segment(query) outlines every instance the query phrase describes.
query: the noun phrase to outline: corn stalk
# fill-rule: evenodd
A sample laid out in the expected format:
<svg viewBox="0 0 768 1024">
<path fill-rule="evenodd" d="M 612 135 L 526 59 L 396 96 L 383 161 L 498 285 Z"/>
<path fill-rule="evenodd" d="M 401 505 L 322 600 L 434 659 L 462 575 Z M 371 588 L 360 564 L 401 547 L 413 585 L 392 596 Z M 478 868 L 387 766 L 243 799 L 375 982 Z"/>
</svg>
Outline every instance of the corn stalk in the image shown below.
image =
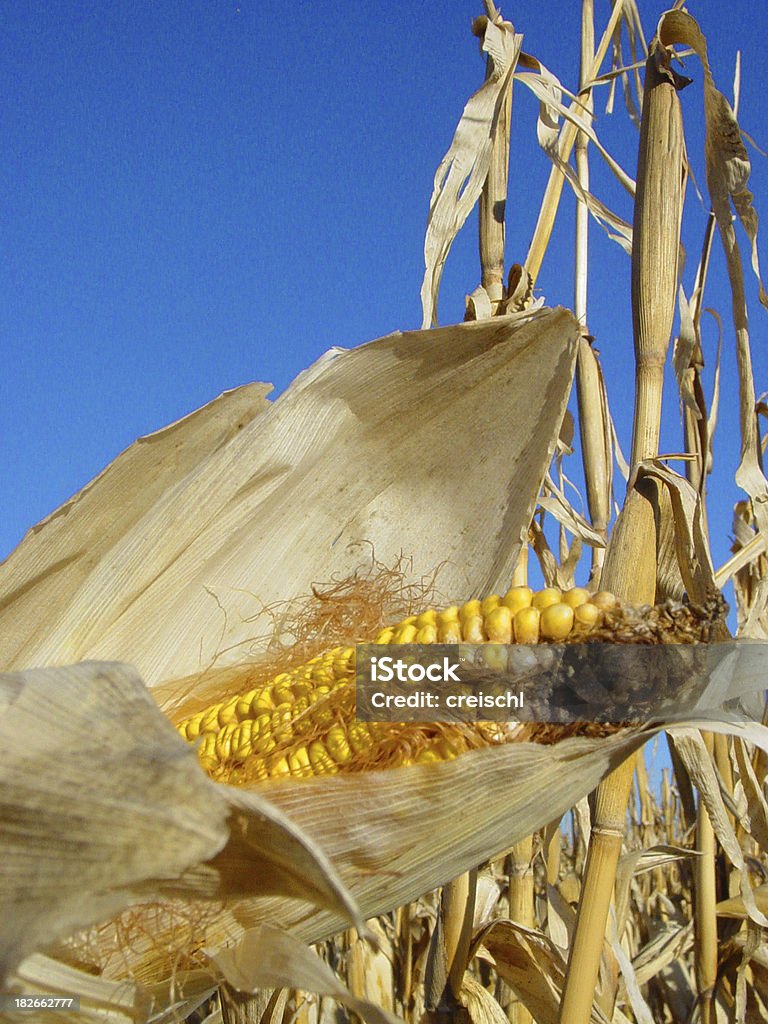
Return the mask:
<svg viewBox="0 0 768 1024">
<path fill-rule="evenodd" d="M 677 91 L 681 84 L 670 68 L 668 54 L 658 44 L 652 46 L 647 62 L 639 152 L 632 254 L 632 303 L 636 372 L 635 407 L 631 468 L 635 473 L 640 462 L 658 454 L 664 365 L 674 317 L 680 229 L 684 191 L 682 118 Z M 569 959 L 560 1013 L 561 1024 L 587 1024 L 590 1017 L 614 882 L 624 834 L 627 806 L 633 778 L 633 759 L 629 759 L 598 787 L 592 832 L 574 938 Z M 630 491 L 609 544 L 601 583 L 630 604 L 653 603 L 656 586 L 656 496 L 652 489 Z M 613 1000 L 613 993 L 604 994 L 603 1005 Z"/>
</svg>

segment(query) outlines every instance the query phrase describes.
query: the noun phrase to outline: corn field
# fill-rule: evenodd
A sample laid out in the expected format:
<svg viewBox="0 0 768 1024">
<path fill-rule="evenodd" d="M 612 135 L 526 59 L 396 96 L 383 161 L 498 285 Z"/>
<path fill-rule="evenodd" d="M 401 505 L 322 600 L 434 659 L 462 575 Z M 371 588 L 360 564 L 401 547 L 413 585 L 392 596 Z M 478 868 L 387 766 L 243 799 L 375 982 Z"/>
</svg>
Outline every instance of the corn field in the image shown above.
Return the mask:
<svg viewBox="0 0 768 1024">
<path fill-rule="evenodd" d="M 663 14 L 648 44 L 635 0 L 617 0 L 606 17 L 583 0 L 579 82 L 565 83 L 524 49 L 522 26 L 488 0 L 471 27 L 486 66 L 435 174 L 424 243 L 423 327 L 321 357 L 272 403 L 263 384 L 243 385 L 127 449 L 92 482 L 29 533 L 0 568 L 0 960 L 3 1020 L 50 1019 L 49 998 L 60 1020 L 208 1024 L 326 1024 L 361 1019 L 373 1024 L 654 1024 L 768 1021 L 768 720 L 764 676 L 737 659 L 768 639 L 768 491 L 747 311 L 764 316 L 749 158 L 736 113 L 711 74 L 704 25 L 679 6 Z M 681 676 L 677 715 L 654 692 L 655 712 L 643 721 L 363 721 L 355 711 L 356 644 L 501 646 L 526 664 L 555 647 L 604 647 L 656 657 L 660 647 L 724 651 L 716 705 L 686 704 Z M 633 433 L 626 459 L 618 444 L 600 352 L 589 330 L 589 232 L 605 230 L 631 268 L 634 376 Z M 510 166 L 514 163 L 514 94 L 527 87 L 540 105 L 536 135 L 552 167 L 525 258 L 509 261 Z M 480 284 L 467 294 L 464 322 L 438 327 L 439 284 L 456 235 L 478 208 Z M 537 284 L 566 188 L 577 196 L 572 309 L 548 306 Z M 706 180 L 700 253 L 685 253 L 680 242 L 689 169 L 687 96 L 703 93 Z M 720 360 L 702 329 L 713 249 L 721 246 L 732 310 L 720 312 L 723 344 L 736 348 L 737 380 L 720 380 Z M 626 96 L 628 119 L 637 121 L 637 162 L 629 174 L 604 147 L 595 114 L 599 90 Z M 713 487 L 733 491 L 733 546 L 727 562 L 714 564 L 706 500 Z M 714 474 L 720 392 L 739 406 L 739 465 Z M 676 388 L 681 433 L 674 456 L 660 448 L 664 379 Z M 621 183 L 633 215 L 621 217 L 597 197 L 598 169 Z M 735 715 L 735 700 L 748 700 L 752 717 Z M 730 618 L 722 592 L 736 596 Z"/>
</svg>

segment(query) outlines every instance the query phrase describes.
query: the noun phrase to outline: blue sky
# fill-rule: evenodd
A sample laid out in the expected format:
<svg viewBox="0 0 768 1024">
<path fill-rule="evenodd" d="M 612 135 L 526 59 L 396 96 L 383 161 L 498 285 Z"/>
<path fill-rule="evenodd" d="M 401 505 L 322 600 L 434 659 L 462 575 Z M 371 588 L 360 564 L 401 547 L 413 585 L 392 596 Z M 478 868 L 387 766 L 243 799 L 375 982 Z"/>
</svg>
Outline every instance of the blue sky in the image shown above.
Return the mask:
<svg viewBox="0 0 768 1024">
<path fill-rule="evenodd" d="M 109 4 L 19 1 L 0 7 L 3 160 L 0 164 L 0 359 L 0 474 L 3 478 L 0 559 L 10 551 L 28 529 L 83 485 L 138 436 L 156 430 L 228 389 L 251 380 L 273 381 L 278 391 L 331 345 L 352 346 L 397 329 L 419 327 L 424 228 L 433 176 L 468 96 L 482 82 L 483 68 L 469 25 L 483 5 L 462 0 L 371 5 L 296 2 L 283 10 L 252 0 L 117 0 Z M 623 445 L 628 451 L 633 382 L 628 258 L 593 226 L 589 326 L 600 349 Z M 737 46 L 743 49 L 741 124 L 764 148 L 765 46 L 768 17 L 764 5 L 735 0 L 726 8 L 709 0 L 689 5 L 708 37 L 716 82 L 729 97 Z M 550 167 L 535 140 L 536 104 L 523 88 L 515 86 L 508 233 L 508 262 L 524 259 Z M 715 561 L 726 558 L 738 444 L 732 332 L 723 261 L 717 253 L 707 299 L 724 317 L 723 404 L 711 509 Z M 521 0 L 501 7 L 525 37 L 524 45 L 572 88 L 578 75 L 579 3 Z M 550 304 L 572 305 L 573 202 L 567 194 L 537 288 Z M 468 223 L 449 258 L 441 293 L 440 322 L 462 319 L 464 295 L 478 283 L 475 220 Z M 638 138 L 618 95 L 614 117 L 604 115 L 604 90 L 597 99 L 597 133 L 633 176 Z M 701 67 L 690 57 L 686 70 L 695 83 L 681 95 L 693 168 L 703 190 Z M 686 206 L 687 286 L 690 290 L 706 214 L 690 186 Z M 757 393 L 766 387 L 766 316 L 753 301 L 751 318 Z M 618 212 L 631 217 L 628 198 L 593 159 L 593 188 Z M 768 232 L 768 166 L 753 152 L 753 189 Z M 681 448 L 677 398 L 669 388 L 663 449 Z M 648 39 L 665 4 L 641 3 Z M 717 330 L 710 319 L 704 328 L 710 381 Z M 597 2 L 598 35 L 610 5 Z"/>
</svg>

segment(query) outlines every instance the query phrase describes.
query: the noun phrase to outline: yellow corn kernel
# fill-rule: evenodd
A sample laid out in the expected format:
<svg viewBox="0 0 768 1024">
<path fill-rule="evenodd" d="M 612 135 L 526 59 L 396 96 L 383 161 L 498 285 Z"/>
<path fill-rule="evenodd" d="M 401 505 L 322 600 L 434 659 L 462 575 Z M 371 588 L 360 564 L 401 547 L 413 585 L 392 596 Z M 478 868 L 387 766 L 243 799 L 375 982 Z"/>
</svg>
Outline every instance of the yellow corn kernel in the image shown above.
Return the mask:
<svg viewBox="0 0 768 1024">
<path fill-rule="evenodd" d="M 311 743 L 308 750 L 309 758 L 312 769 L 315 775 L 333 774 L 338 773 L 338 766 L 332 758 L 324 744 L 321 741 L 317 740 Z"/>
<path fill-rule="evenodd" d="M 333 667 L 338 677 L 347 673 L 353 673 L 355 666 L 355 647 L 339 648 L 333 660 Z"/>
<path fill-rule="evenodd" d="M 504 596 L 501 601 L 502 605 L 509 608 L 513 615 L 522 608 L 530 606 L 533 596 L 533 591 L 528 586 L 518 586 L 510 589 Z"/>
<path fill-rule="evenodd" d="M 608 591 L 599 591 L 592 595 L 590 599 L 591 603 L 595 605 L 602 611 L 612 610 L 618 606 L 619 602 L 615 595 Z"/>
<path fill-rule="evenodd" d="M 421 614 L 417 617 L 414 624 L 420 629 L 426 626 L 433 626 L 436 624 L 437 616 L 437 611 L 434 609 L 429 609 Z"/>
<path fill-rule="evenodd" d="M 178 725 L 178 731 L 189 741 L 195 740 L 200 734 L 200 725 L 205 712 L 201 712 Z"/>
<path fill-rule="evenodd" d="M 482 615 L 478 615 L 469 617 L 464 620 L 462 632 L 464 641 L 471 644 L 478 644 L 486 642 L 487 638 L 484 629 L 484 620 Z"/>
<path fill-rule="evenodd" d="M 590 600 L 589 592 L 585 588 L 575 587 L 562 593 L 561 601 L 574 609 Z"/>
<path fill-rule="evenodd" d="M 501 600 L 500 595 L 490 595 L 481 601 L 481 614 L 486 617 L 490 612 L 500 604 Z"/>
<path fill-rule="evenodd" d="M 274 700 L 271 686 L 263 686 L 255 691 L 251 704 L 251 714 L 257 714 L 272 711 L 276 705 Z"/>
<path fill-rule="evenodd" d="M 406 644 L 413 643 L 418 632 L 418 628 L 412 623 L 406 623 L 398 626 L 393 637 L 391 642 L 395 644 Z"/>
<path fill-rule="evenodd" d="M 388 644 L 392 642 L 392 639 L 396 631 L 396 629 L 392 627 L 387 627 L 379 632 L 374 642 L 377 644 Z"/>
<path fill-rule="evenodd" d="M 252 732 L 252 740 L 254 753 L 267 754 L 274 750 L 277 744 L 274 735 L 273 722 L 271 713 L 261 713 L 254 721 Z"/>
<path fill-rule="evenodd" d="M 308 698 L 314 708 L 311 713 L 313 722 L 322 727 L 330 727 L 336 720 L 334 711 L 328 704 L 328 695 L 331 690 L 327 687 L 320 686 L 316 690 L 309 694 Z"/>
<path fill-rule="evenodd" d="M 294 700 L 294 696 L 292 688 L 292 676 L 288 673 L 280 673 L 272 682 L 272 698 L 278 706 L 286 703 L 291 704 Z"/>
<path fill-rule="evenodd" d="M 331 728 L 326 737 L 326 746 L 330 755 L 337 764 L 343 764 L 350 760 L 352 756 L 352 752 L 347 741 L 347 735 L 343 726 L 337 725 Z"/>
<path fill-rule="evenodd" d="M 308 698 L 315 688 L 313 683 L 305 680 L 297 680 L 293 682 L 291 689 L 293 694 L 294 703 L 303 698 Z"/>
<path fill-rule="evenodd" d="M 314 775 L 307 748 L 303 746 L 288 754 L 287 759 L 292 776 L 302 778 Z"/>
<path fill-rule="evenodd" d="M 253 719 L 246 719 L 238 724 L 233 732 L 230 745 L 231 755 L 233 759 L 241 760 L 251 754 L 253 749 L 253 731 L 255 723 Z"/>
<path fill-rule="evenodd" d="M 454 607 L 443 612 L 438 617 L 438 641 L 441 643 L 452 644 L 459 643 L 462 638 L 462 632 L 458 617 L 458 609 Z M 452 613 L 450 615 L 446 614 L 448 612 Z"/>
<path fill-rule="evenodd" d="M 286 757 L 280 757 L 273 760 L 268 763 L 268 776 L 271 777 L 291 776 L 291 771 L 289 763 Z"/>
<path fill-rule="evenodd" d="M 488 613 L 486 621 L 486 628 L 489 640 L 496 643 L 508 644 L 512 642 L 513 627 L 512 626 L 512 611 L 507 607 L 499 604 Z"/>
<path fill-rule="evenodd" d="M 522 608 L 516 613 L 513 620 L 515 641 L 518 643 L 538 643 L 539 639 L 539 627 L 540 613 L 538 608 L 532 606 Z"/>
<path fill-rule="evenodd" d="M 217 767 L 219 762 L 215 752 L 216 738 L 216 733 L 208 733 L 204 734 L 197 750 L 198 761 L 205 770 L 212 770 Z"/>
<path fill-rule="evenodd" d="M 505 671 L 508 666 L 508 653 L 505 646 L 503 646 L 503 642 L 498 641 L 485 645 L 482 653 L 483 661 L 485 665 L 497 671 Z"/>
<path fill-rule="evenodd" d="M 248 760 L 247 771 L 247 777 L 261 781 L 269 779 L 269 772 L 267 764 L 263 758 L 253 758 Z"/>
<path fill-rule="evenodd" d="M 466 620 L 477 617 L 481 615 L 481 603 L 478 599 L 473 599 L 461 606 L 458 613 L 460 621 L 463 625 Z"/>
<path fill-rule="evenodd" d="M 216 734 L 215 751 L 217 756 L 220 761 L 225 761 L 229 759 L 230 755 L 232 735 L 237 728 L 239 723 L 235 722 L 230 722 L 222 727 Z"/>
<path fill-rule="evenodd" d="M 416 758 L 416 763 L 435 763 L 443 760 L 437 752 L 431 748 L 425 748 L 424 750 L 420 751 Z"/>
<path fill-rule="evenodd" d="M 236 696 L 220 706 L 218 714 L 218 722 L 219 726 L 225 726 L 233 721 L 237 721 L 237 717 L 236 708 L 239 700 L 240 699 Z"/>
<path fill-rule="evenodd" d="M 311 678 L 311 684 L 320 683 L 328 685 L 332 684 L 335 680 L 331 665 L 327 667 L 323 665 L 319 665 L 313 668 Z"/>
<path fill-rule="evenodd" d="M 292 726 L 293 730 L 296 735 L 302 735 L 312 730 L 312 723 L 308 718 L 307 713 L 313 705 L 312 699 L 308 696 L 297 698 L 292 707 Z"/>
<path fill-rule="evenodd" d="M 292 723 L 293 717 L 292 704 L 288 702 L 282 702 L 278 706 L 272 713 L 271 718 L 271 728 L 278 741 L 282 742 L 292 737 Z"/>
<path fill-rule="evenodd" d="M 203 714 L 200 723 L 200 734 L 218 730 L 218 714 L 222 704 L 215 704 L 206 710 Z"/>
<path fill-rule="evenodd" d="M 561 592 L 559 589 L 550 587 L 551 588 L 545 588 L 535 593 L 532 598 L 532 606 L 540 611 L 553 604 L 560 602 L 561 598 Z"/>
<path fill-rule="evenodd" d="M 426 624 L 420 628 L 415 638 L 415 642 L 421 644 L 433 644 L 437 642 L 438 632 L 436 624 Z"/>
<path fill-rule="evenodd" d="M 258 691 L 254 689 L 238 697 L 236 705 L 236 713 L 239 721 L 241 721 L 247 718 L 251 713 L 251 703 Z"/>
<path fill-rule="evenodd" d="M 602 614 L 599 608 L 591 602 L 587 602 L 578 606 L 574 610 L 574 618 L 575 624 L 583 629 L 591 629 L 597 626 L 601 620 Z"/>
<path fill-rule="evenodd" d="M 367 723 L 351 720 L 347 727 L 347 738 L 349 745 L 354 752 L 358 754 L 363 754 L 367 752 L 372 748 L 374 741 L 371 732 L 371 728 Z"/>
<path fill-rule="evenodd" d="M 541 613 L 540 630 L 543 638 L 548 640 L 559 641 L 566 639 L 573 630 L 574 618 L 574 609 L 566 604 L 559 602 L 546 607 Z"/>
</svg>

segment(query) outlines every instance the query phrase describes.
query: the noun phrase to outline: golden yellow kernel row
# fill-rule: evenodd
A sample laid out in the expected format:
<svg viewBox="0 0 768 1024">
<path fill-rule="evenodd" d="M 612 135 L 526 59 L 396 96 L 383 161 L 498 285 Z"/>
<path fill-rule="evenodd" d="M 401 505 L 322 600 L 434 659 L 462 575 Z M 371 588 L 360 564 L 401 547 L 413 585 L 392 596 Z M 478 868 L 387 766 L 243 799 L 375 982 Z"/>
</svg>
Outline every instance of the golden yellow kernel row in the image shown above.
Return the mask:
<svg viewBox="0 0 768 1024">
<path fill-rule="evenodd" d="M 372 755 L 376 744 L 376 726 L 348 719 L 348 707 L 342 713 L 330 705 L 329 698 L 339 687 L 348 686 L 354 679 L 355 647 L 336 647 L 242 695 L 236 695 L 193 715 L 177 727 L 186 740 L 198 742 L 198 756 L 203 767 L 217 778 L 232 767 L 247 764 L 248 778 L 259 779 L 283 776 L 301 777 L 336 773 L 356 756 Z M 535 592 L 528 587 L 513 587 L 505 595 L 492 595 L 440 610 L 430 609 L 380 631 L 374 642 L 380 644 L 534 643 L 566 640 L 571 634 L 588 632 L 600 625 L 606 612 L 618 606 L 614 596 L 604 591 L 591 595 L 583 587 L 566 590 L 547 588 Z M 437 738 L 413 756 L 416 763 L 447 759 L 458 755 L 445 738 Z M 410 756 L 404 751 L 397 764 L 411 763 Z"/>
</svg>

